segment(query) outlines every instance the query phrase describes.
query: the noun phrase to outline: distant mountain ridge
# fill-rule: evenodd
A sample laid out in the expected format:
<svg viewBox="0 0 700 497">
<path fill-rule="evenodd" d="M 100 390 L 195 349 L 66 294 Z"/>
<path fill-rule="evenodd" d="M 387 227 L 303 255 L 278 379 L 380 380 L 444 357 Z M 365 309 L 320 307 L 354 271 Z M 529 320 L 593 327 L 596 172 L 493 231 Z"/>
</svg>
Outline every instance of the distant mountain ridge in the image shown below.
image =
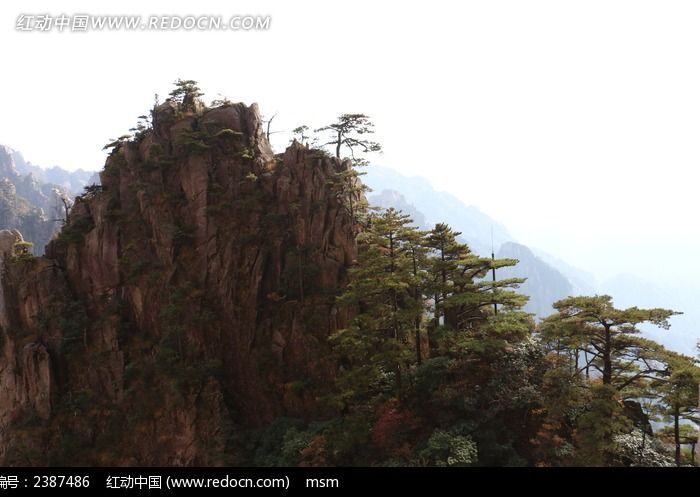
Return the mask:
<svg viewBox="0 0 700 497">
<path fill-rule="evenodd" d="M 362 178 L 363 182 L 375 191 L 369 195 L 370 202 L 380 193 L 384 190 L 394 190 L 403 195 L 408 203 L 414 206 L 416 210 L 423 214 L 428 225 L 433 225 L 437 222 L 444 222 L 448 224 L 454 229 L 461 232 L 463 238 L 475 252 L 482 254 L 491 254 L 491 233 L 493 233 L 493 242 L 496 248 L 508 241 L 515 241 L 504 226 L 473 206 L 468 206 L 454 196 L 446 192 L 439 192 L 433 189 L 428 180 L 420 177 L 407 177 L 396 171 L 386 167 L 373 165 L 367 169 L 366 174 Z"/>
<path fill-rule="evenodd" d="M 409 178 L 391 169 L 380 166 L 372 166 L 362 180 L 374 191 L 367 196 L 370 204 L 385 208 L 392 207 L 403 211 L 411 216 L 417 226 L 422 229 L 430 229 L 438 222 L 445 222 L 461 234 L 460 238 L 469 245 L 474 252 L 484 256 L 490 256 L 492 250 L 491 235 L 493 231 L 493 249 L 500 258 L 514 258 L 520 261 L 517 266 L 501 270 L 503 277 L 522 277 L 528 279 L 521 287 L 521 292 L 531 297 L 525 309 L 540 318 L 552 314 L 552 303 L 573 293 L 573 286 L 559 270 L 546 262 L 529 248 L 516 242 L 505 227 L 475 207 L 467 205 L 449 193 L 435 191 L 428 180 L 418 177 Z"/>
<path fill-rule="evenodd" d="M 536 256 L 548 264 L 556 269 L 569 280 L 575 295 L 584 295 L 591 296 L 596 294 L 596 289 L 598 285 L 594 275 L 584 270 L 577 268 L 558 258 L 538 248 L 532 247 L 531 249 Z"/>
<path fill-rule="evenodd" d="M 20 152 L 0 144 L 0 229 L 18 229 L 26 240 L 33 243 L 32 252 L 36 255 L 43 254 L 44 248 L 53 235 L 60 227 L 65 216 L 62 198 L 70 199 L 83 190 L 90 182 L 95 173 L 84 171 L 69 172 L 58 167 L 43 169 L 26 161 Z"/>
<path fill-rule="evenodd" d="M 541 318 L 553 313 L 552 303 L 569 295 L 583 295 L 610 294 L 618 307 L 665 307 L 680 311 L 685 314 L 671 318 L 672 329 L 667 331 L 652 327 L 644 328 L 644 334 L 668 347 L 686 354 L 695 355 L 697 338 L 700 333 L 700 312 L 696 311 L 700 293 L 695 289 L 663 288 L 654 282 L 645 280 L 632 275 L 622 274 L 601 283 L 591 273 L 573 266 L 565 261 L 538 248 L 528 247 L 515 241 L 505 227 L 475 207 L 467 205 L 450 193 L 436 191 L 427 179 L 419 177 L 407 177 L 396 171 L 382 166 L 371 166 L 362 180 L 374 191 L 368 195 L 369 203 L 381 207 L 393 207 L 409 214 L 421 229 L 431 229 L 436 222 L 447 222 L 456 230 L 463 233 L 461 237 L 478 254 L 487 256 L 491 254 L 490 230 L 493 226 L 494 251 L 498 257 L 516 258 L 520 261 L 516 267 L 500 269 L 502 277 L 524 277 L 528 279 L 519 289 L 531 298 L 525 309 Z"/>
<path fill-rule="evenodd" d="M 501 246 L 496 254 L 498 258 L 507 258 L 516 259 L 520 262 L 515 267 L 507 267 L 500 270 L 500 278 L 518 277 L 527 279 L 520 287 L 520 291 L 531 298 L 524 309 L 534 314 L 538 317 L 545 317 L 553 312 L 552 303 L 574 294 L 572 285 L 566 277 L 554 267 L 548 264 L 538 257 L 527 246 L 513 242 L 506 242 Z"/>
<path fill-rule="evenodd" d="M 25 160 L 21 152 L 13 150 L 8 147 L 4 147 L 9 153 L 12 158 L 15 167 L 18 172 L 23 175 L 31 174 L 41 182 L 59 186 L 70 192 L 74 196 L 80 194 L 87 185 L 99 183 L 99 174 L 95 171 L 88 171 L 81 169 L 69 171 L 57 166 L 46 168 L 33 164 Z"/>
<path fill-rule="evenodd" d="M 370 194 L 367 199 L 373 207 L 378 207 L 386 209 L 391 208 L 397 209 L 410 216 L 414 226 L 422 230 L 427 230 L 433 228 L 426 219 L 425 215 L 421 212 L 412 204 L 408 202 L 404 196 L 399 191 L 386 189 L 377 194 Z"/>
</svg>

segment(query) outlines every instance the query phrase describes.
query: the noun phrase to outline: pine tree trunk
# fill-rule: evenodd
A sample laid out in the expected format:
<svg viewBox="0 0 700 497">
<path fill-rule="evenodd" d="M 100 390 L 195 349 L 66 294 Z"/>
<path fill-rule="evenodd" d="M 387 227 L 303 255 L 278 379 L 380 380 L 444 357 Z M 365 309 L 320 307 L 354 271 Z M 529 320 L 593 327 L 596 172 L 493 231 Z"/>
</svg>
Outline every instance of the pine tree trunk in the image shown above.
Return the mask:
<svg viewBox="0 0 700 497">
<path fill-rule="evenodd" d="M 421 351 L 420 334 L 421 314 L 420 310 L 414 321 L 414 325 L 416 346 L 416 352 L 417 364 L 421 366 L 422 360 Z M 413 297 L 418 309 L 422 309 L 421 300 L 421 292 L 417 284 L 413 288 Z M 418 282 L 418 266 L 415 246 L 412 250 L 412 256 L 413 276 Z"/>
<path fill-rule="evenodd" d="M 603 353 L 603 384 L 607 385 L 611 384 L 612 380 L 612 376 L 611 347 L 612 349 L 611 336 L 610 325 L 605 324 L 605 343 Z"/>
<path fill-rule="evenodd" d="M 696 443 L 692 443 L 691 446 L 691 462 L 693 466 L 696 466 L 696 460 L 695 456 L 696 452 Z"/>
<path fill-rule="evenodd" d="M 415 332 L 416 350 L 417 364 L 422 365 L 421 343 L 420 328 L 420 319 L 421 318 L 417 317 L 415 323 Z"/>
<path fill-rule="evenodd" d="M 642 442 L 639 455 L 639 459 L 638 461 L 641 466 L 643 462 L 643 460 L 644 451 L 646 444 L 646 438 L 647 434 L 645 429 L 642 429 Z"/>
<path fill-rule="evenodd" d="M 679 419 L 679 406 L 675 404 L 674 409 L 674 431 L 675 453 L 675 458 L 676 466 L 680 468 L 681 462 L 681 446 L 680 442 Z"/>
<path fill-rule="evenodd" d="M 434 301 L 435 309 L 433 318 L 434 328 L 436 329 L 440 326 L 439 319 L 439 315 L 437 307 L 438 305 L 439 299 L 440 297 L 438 292 L 436 292 L 434 296 Z"/>
</svg>

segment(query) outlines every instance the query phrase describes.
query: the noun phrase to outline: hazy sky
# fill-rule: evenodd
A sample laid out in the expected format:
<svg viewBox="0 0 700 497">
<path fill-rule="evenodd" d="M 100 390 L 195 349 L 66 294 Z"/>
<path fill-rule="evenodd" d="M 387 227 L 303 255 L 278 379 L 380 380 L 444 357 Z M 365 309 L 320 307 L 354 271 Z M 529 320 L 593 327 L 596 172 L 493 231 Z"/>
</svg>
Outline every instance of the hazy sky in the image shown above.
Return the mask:
<svg viewBox="0 0 700 497">
<path fill-rule="evenodd" d="M 376 161 L 406 173 L 429 176 L 433 184 L 482 209 L 506 225 L 517 238 L 603 276 L 629 270 L 651 278 L 700 276 L 695 256 L 700 250 L 697 165 L 700 159 L 700 4 L 696 1 L 457 1 L 405 2 L 357 1 L 151 2 L 3 1 L 0 5 L 0 36 L 3 101 L 0 122 L 0 142 L 21 150 L 29 160 L 44 165 L 97 169 L 103 164 L 102 144 L 124 133 L 152 104 L 154 92 L 165 96 L 176 77 L 197 79 L 211 100 L 221 93 L 235 101 L 259 102 L 265 115 L 279 112 L 275 128 L 283 132 L 303 123 L 319 127 L 345 111 L 371 114 L 386 152 Z M 14 28 L 18 14 L 74 14 L 259 14 L 272 16 L 270 30 L 262 32 L 160 32 L 18 33 Z M 681 254 L 682 264 L 672 258 Z"/>
</svg>

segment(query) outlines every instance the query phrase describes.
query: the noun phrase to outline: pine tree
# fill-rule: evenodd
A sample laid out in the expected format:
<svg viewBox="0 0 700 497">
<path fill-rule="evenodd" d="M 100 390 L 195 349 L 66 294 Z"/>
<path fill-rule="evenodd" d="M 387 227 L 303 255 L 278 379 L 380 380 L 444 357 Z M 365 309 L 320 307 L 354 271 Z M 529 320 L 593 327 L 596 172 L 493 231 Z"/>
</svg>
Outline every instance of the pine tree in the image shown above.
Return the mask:
<svg viewBox="0 0 700 497">
<path fill-rule="evenodd" d="M 432 281 L 430 287 L 434 300 L 434 309 L 433 326 L 436 328 L 445 321 L 445 302 L 452 291 L 452 278 L 457 268 L 458 261 L 470 254 L 467 246 L 458 242 L 457 237 L 462 233 L 454 232 L 447 224 L 439 223 L 427 234 L 427 245 L 433 252 L 430 270 Z"/>
<path fill-rule="evenodd" d="M 342 147 L 346 147 L 349 151 L 353 161 L 365 162 L 362 158 L 356 154 L 359 148 L 362 153 L 377 152 L 381 151 L 381 144 L 364 138 L 366 135 L 374 133 L 373 124 L 368 116 L 363 114 L 343 114 L 338 117 L 336 122 L 315 130 L 317 132 L 321 132 L 326 131 L 330 133 L 331 139 L 322 145 L 331 145 L 335 147 L 335 156 L 340 160 Z"/>
<path fill-rule="evenodd" d="M 556 354 L 569 359 L 573 379 L 585 371 L 592 371 L 589 381 L 592 398 L 585 412 L 578 421 L 576 435 L 580 462 L 587 464 L 612 464 L 615 456 L 615 439 L 631 428 L 631 419 L 626 417 L 621 408 L 622 399 L 639 399 L 649 395 L 649 383 L 662 381 L 669 374 L 667 362 L 668 351 L 655 342 L 640 337 L 639 324 L 651 323 L 665 329 L 670 327 L 669 318 L 678 313 L 665 309 L 640 309 L 636 307 L 625 309 L 616 309 L 610 296 L 599 296 L 570 297 L 554 303 L 557 313 L 545 319 L 541 327 L 543 342 Z M 580 363 L 580 356 L 573 351 L 583 351 L 585 364 Z"/>
<path fill-rule="evenodd" d="M 421 303 L 416 298 L 417 273 L 416 242 L 420 235 L 410 225 L 412 221 L 409 217 L 392 208 L 370 217 L 368 230 L 358 235 L 358 263 L 350 272 L 351 280 L 346 292 L 340 297 L 340 303 L 356 309 L 357 313 L 349 327 L 331 338 L 344 369 L 339 378 L 340 400 L 345 404 L 350 401 L 371 402 L 379 396 L 386 394 L 401 398 L 404 390 L 403 377 L 412 355 L 408 335 L 415 330 L 417 321 L 422 316 L 423 310 Z"/>
<path fill-rule="evenodd" d="M 698 388 L 700 377 L 700 370 L 694 363 L 692 359 L 669 351 L 668 358 L 668 377 L 656 379 L 651 385 L 658 393 L 658 399 L 666 418 L 672 422 L 671 430 L 674 447 L 675 464 L 681 466 L 682 421 L 698 420 L 694 417 L 698 414 Z"/>
<path fill-rule="evenodd" d="M 422 362 L 422 345 L 421 333 L 423 326 L 423 318 L 427 300 L 425 294 L 428 281 L 428 273 L 427 269 L 428 261 L 428 249 L 426 245 L 425 233 L 413 227 L 408 227 L 402 234 L 405 240 L 405 244 L 407 255 L 410 261 L 410 270 L 412 278 L 411 285 L 411 294 L 414 301 L 414 305 L 423 311 L 420 313 L 416 312 L 413 328 L 416 354 L 416 361 L 419 366 Z"/>
<path fill-rule="evenodd" d="M 194 111 L 195 109 L 197 99 L 203 95 L 203 94 L 199 87 L 197 82 L 193 80 L 187 80 L 179 79 L 174 83 L 175 88 L 170 92 L 168 100 L 172 101 L 180 105 L 183 110 L 189 110 Z"/>
<path fill-rule="evenodd" d="M 431 267 L 432 283 L 431 288 L 435 303 L 434 326 L 442 324 L 449 330 L 465 330 L 473 328 L 476 323 L 483 323 L 488 317 L 488 308 L 496 304 L 511 310 L 521 308 L 527 301 L 527 297 L 513 290 L 526 280 L 520 278 L 512 278 L 494 281 L 485 279 L 490 270 L 515 265 L 517 261 L 510 259 L 492 259 L 477 256 L 470 251 L 468 245 L 458 242 L 457 238 L 461 233 L 455 232 L 446 224 L 437 224 L 427 237 L 427 243 L 435 255 Z"/>
<path fill-rule="evenodd" d="M 656 434 L 659 439 L 672 444 L 676 447 L 676 464 L 681 465 L 680 450 L 681 445 L 690 445 L 690 462 L 694 467 L 696 464 L 696 446 L 698 442 L 698 430 L 695 424 L 679 424 L 678 426 L 672 425 L 661 428 Z"/>
<path fill-rule="evenodd" d="M 542 327 L 543 336 L 558 349 L 575 347 L 586 352 L 587 361 L 583 368 L 591 368 L 599 373 L 603 384 L 613 386 L 619 391 L 631 386 L 639 380 L 654 378 L 660 374 L 664 374 L 665 370 L 657 361 L 665 356 L 665 349 L 656 343 L 638 336 L 640 332 L 638 325 L 649 322 L 664 329 L 670 329 L 669 318 L 679 313 L 665 309 L 641 309 L 634 307 L 622 310 L 614 308 L 611 296 L 595 296 L 571 297 L 555 302 L 554 307 L 558 312 L 545 320 Z"/>
<path fill-rule="evenodd" d="M 590 389 L 592 398 L 585 411 L 578 420 L 575 435 L 575 439 L 578 451 L 577 456 L 579 463 L 584 466 L 596 466 L 611 465 L 616 452 L 615 437 L 620 434 L 630 431 L 632 426 L 630 420 L 624 416 L 622 407 L 619 401 L 617 389 L 608 384 L 596 384 Z"/>
<path fill-rule="evenodd" d="M 342 167 L 329 182 L 330 186 L 333 190 L 337 199 L 345 209 L 352 220 L 355 226 L 366 224 L 369 206 L 364 195 L 371 190 L 361 182 L 360 177 L 365 174 L 359 171 L 349 163 L 345 162 Z"/>
</svg>

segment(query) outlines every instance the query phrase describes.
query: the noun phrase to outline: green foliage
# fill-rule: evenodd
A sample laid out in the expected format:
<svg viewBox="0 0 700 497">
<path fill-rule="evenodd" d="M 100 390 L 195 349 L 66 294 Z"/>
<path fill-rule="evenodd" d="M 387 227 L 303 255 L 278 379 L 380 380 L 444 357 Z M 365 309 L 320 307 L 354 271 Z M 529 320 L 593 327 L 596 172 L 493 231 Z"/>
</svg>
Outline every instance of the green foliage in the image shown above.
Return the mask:
<svg viewBox="0 0 700 497">
<path fill-rule="evenodd" d="M 695 424 L 681 424 L 679 427 L 679 442 L 682 444 L 696 444 L 698 441 L 698 436 L 699 432 Z M 671 425 L 666 425 L 655 434 L 658 439 L 669 444 L 675 444 L 675 427 Z"/>
<path fill-rule="evenodd" d="M 335 404 L 341 408 L 347 421 L 375 411 L 392 399 L 398 399 L 397 412 L 415 411 L 417 428 L 423 420 L 429 420 L 432 433 L 420 450 L 407 440 L 389 462 L 412 461 L 418 464 L 463 465 L 475 462 L 477 445 L 480 459 L 485 465 L 503 461 L 516 465 L 527 463 L 517 448 L 527 441 L 528 432 L 522 433 L 521 423 L 541 400 L 540 387 L 546 364 L 539 344 L 530 337 L 535 325 L 530 315 L 517 310 L 526 300 L 512 290 L 523 280 L 499 280 L 485 284 L 481 281 L 492 268 L 513 265 L 514 261 L 485 259 L 472 255 L 467 246 L 456 242 L 457 234 L 442 224 L 430 233 L 423 233 L 412 227 L 408 217 L 392 209 L 369 215 L 366 230 L 358 234 L 358 264 L 350 270 L 350 283 L 338 303 L 358 310 L 349 327 L 332 337 L 331 342 L 342 366 L 336 384 Z M 501 312 L 494 314 L 490 310 L 495 301 L 501 306 Z M 329 445 L 336 438 L 325 432 Z M 428 343 L 431 357 L 424 358 Z M 381 417 L 379 426 L 389 422 Z"/>
<path fill-rule="evenodd" d="M 95 227 L 93 219 L 88 216 L 83 216 L 76 218 L 71 218 L 67 224 L 62 229 L 59 233 L 57 239 L 58 241 L 67 245 L 79 244 L 83 242 L 84 236 Z"/>
<path fill-rule="evenodd" d="M 24 241 L 19 241 L 14 244 L 13 249 L 13 261 L 29 261 L 34 258 L 31 253 L 31 248 L 32 250 L 34 244 L 32 242 Z"/>
<path fill-rule="evenodd" d="M 367 220 L 368 205 L 364 195 L 370 189 L 360 181 L 360 177 L 365 173 L 358 172 L 355 168 L 349 167 L 337 172 L 333 178 L 329 181 L 329 185 L 338 201 L 347 212 L 351 219 L 355 223 L 365 224 Z"/>
<path fill-rule="evenodd" d="M 493 271 L 516 264 L 515 260 L 476 257 L 447 225 L 439 224 L 427 234 L 412 228 L 410 218 L 392 209 L 369 214 L 358 238 L 357 264 L 350 270 L 350 282 L 338 302 L 354 312 L 348 327 L 330 338 L 340 366 L 331 401 L 343 414 L 322 433 L 329 447 L 343 446 L 338 460 L 352 462 L 361 457 L 383 464 L 467 465 L 477 463 L 487 465 L 638 465 L 628 452 L 637 440 L 635 425 L 647 430 L 645 414 L 630 407 L 641 405 L 628 399 L 654 399 L 654 409 L 672 405 L 675 419 L 686 413 L 689 419 L 696 414 L 698 369 L 688 359 L 672 354 L 652 341 L 639 337 L 638 325 L 647 321 L 667 329 L 673 311 L 662 309 L 615 309 L 609 297 L 570 297 L 554 304 L 557 312 L 537 329 L 531 315 L 519 310 L 527 299 L 516 291 L 522 279 L 512 278 L 501 280 L 492 278 Z M 412 417 L 403 425 L 416 433 L 429 429 L 430 436 L 394 440 L 392 424 L 410 413 Z M 369 443 L 356 431 L 354 436 L 342 435 L 331 426 L 356 426 L 373 425 L 371 446 L 361 451 L 360 445 Z M 664 455 L 651 443 L 646 447 L 655 464 L 663 465 Z M 397 405 L 388 412 L 385 405 Z M 431 357 L 425 358 L 426 345 Z"/>
<path fill-rule="evenodd" d="M 316 425 L 307 426 L 302 420 L 282 417 L 277 419 L 264 428 L 254 430 L 248 433 L 243 445 L 247 446 L 249 453 L 249 465 L 257 467 L 292 466 L 297 466 L 300 460 L 302 450 L 308 446 L 311 440 L 322 426 Z"/>
<path fill-rule="evenodd" d="M 373 418 L 370 413 L 361 412 L 334 419 L 324 428 L 323 433 L 327 440 L 327 451 L 330 464 L 341 466 L 368 466 L 370 462 L 376 460 L 378 454 L 373 450 L 370 436 Z"/>
<path fill-rule="evenodd" d="M 559 349 L 584 351 L 591 357 L 590 366 L 600 373 L 604 384 L 613 385 L 620 390 L 634 386 L 646 378 L 665 374 L 665 368 L 661 364 L 668 354 L 664 348 L 654 342 L 637 337 L 640 332 L 638 325 L 647 322 L 665 329 L 669 328 L 669 317 L 680 313 L 665 309 L 640 309 L 636 307 L 622 310 L 614 308 L 611 297 L 605 295 L 590 297 L 570 297 L 555 303 L 554 306 L 558 313 L 546 319 L 542 327 L 543 338 Z"/>
<path fill-rule="evenodd" d="M 297 127 L 292 130 L 293 135 L 293 139 L 303 145 L 308 145 L 309 137 L 308 132 L 309 134 L 309 127 L 305 125 L 302 125 Z"/>
<path fill-rule="evenodd" d="M 340 375 L 341 393 L 339 398 L 342 402 L 362 398 L 368 401 L 379 395 L 392 393 L 401 397 L 403 386 L 402 379 L 403 371 L 412 356 L 412 350 L 407 345 L 409 332 L 413 329 L 415 320 L 423 313 L 421 302 L 417 302 L 411 292 L 414 279 L 409 251 L 410 218 L 390 209 L 372 218 L 372 229 L 358 236 L 358 265 L 351 270 L 351 281 L 346 292 L 339 301 L 345 305 L 359 306 L 364 310 L 357 315 L 348 328 L 338 333 L 332 338 L 335 349 L 349 364 L 348 370 Z"/>
<path fill-rule="evenodd" d="M 188 154 L 195 154 L 207 151 L 211 148 L 210 140 L 212 139 L 211 135 L 204 130 L 192 130 L 190 131 L 183 131 L 182 134 L 183 139 L 182 143 Z"/>
<path fill-rule="evenodd" d="M 302 247 L 290 248 L 285 255 L 284 261 L 284 268 L 282 272 L 280 289 L 283 295 L 289 299 L 305 301 L 304 299 L 319 292 L 318 279 L 320 275 L 319 268 L 311 261 L 307 250 Z"/>
<path fill-rule="evenodd" d="M 373 131 L 371 121 L 363 114 L 344 114 L 336 122 L 317 130 L 331 135 L 325 146 L 335 146 L 336 158 L 348 150 L 352 161 L 335 161 L 336 171 L 327 185 L 336 199 L 314 201 L 312 209 L 345 209 L 356 231 L 357 259 L 348 272 L 348 284 L 335 302 L 349 318 L 345 327 L 329 338 L 337 368 L 334 384 L 326 386 L 329 420 L 319 423 L 281 417 L 263 428 L 239 429 L 231 441 L 244 448 L 239 461 L 252 466 L 292 466 L 306 463 L 312 451 L 316 461 L 334 465 L 427 465 L 442 466 L 503 465 L 669 466 L 675 461 L 665 444 L 676 447 L 676 464 L 687 463 L 680 445 L 695 445 L 700 372 L 692 359 L 672 353 L 640 335 L 639 324 L 650 323 L 666 329 L 675 312 L 665 309 L 616 309 L 609 296 L 569 297 L 554 304 L 556 313 L 539 325 L 521 309 L 528 299 L 517 291 L 523 278 L 496 279 L 493 273 L 518 261 L 480 257 L 459 241 L 460 234 L 442 222 L 426 233 L 415 228 L 410 218 L 395 209 L 369 210 L 357 166 L 367 161 L 361 154 L 381 151 L 379 144 L 366 139 Z M 122 418 L 128 425 L 143 421 L 153 414 L 160 396 L 169 395 L 181 400 L 200 394 L 208 381 L 222 376 L 223 365 L 214 352 L 199 349 L 198 333 L 219 333 L 217 315 L 204 288 L 185 282 L 179 272 L 165 288 L 167 303 L 161 307 L 157 334 L 144 338 L 132 323 L 119 314 L 118 339 L 135 345 L 124 349 L 148 351 L 128 356 L 122 379 L 130 408 Z M 256 217 L 255 228 L 236 233 L 235 243 L 266 245 L 271 239 L 289 243 L 289 214 L 263 209 L 264 191 L 256 174 L 248 171 L 233 188 L 212 185 L 209 214 Z M 280 293 L 267 295 L 271 306 L 301 307 L 300 315 L 307 329 L 326 329 L 326 316 L 311 305 L 320 301 L 320 271 L 311 248 L 289 244 L 279 271 Z M 40 341 L 60 334 L 62 348 L 79 368 L 78 352 L 87 350 L 91 324 L 85 305 L 70 299 L 58 299 L 37 314 Z M 193 129 L 182 133 L 185 153 L 210 155 L 214 160 L 222 150 L 248 161 L 255 153 L 233 129 Z M 51 463 L 82 461 L 94 441 L 69 426 L 52 441 Z M 99 400 L 80 392 L 59 392 L 51 414 L 65 418 L 86 416 Z M 119 262 L 123 277 L 131 282 L 145 272 L 158 273 L 153 261 L 127 245 Z M 193 80 L 178 80 L 170 98 L 180 113 L 199 111 L 201 92 Z M 57 237 L 63 243 L 78 244 L 95 225 L 90 217 L 75 215 Z M 175 165 L 158 143 L 142 166 L 139 188 L 145 188 L 147 173 Z M 189 254 L 196 239 L 197 227 L 179 223 L 170 227 L 174 246 Z M 287 392 L 308 399 L 316 380 L 285 371 Z M 279 367 L 277 355 L 259 346 L 254 355 L 262 377 Z M 176 211 L 188 205 L 182 189 L 156 194 Z M 652 413 L 669 424 L 654 437 L 645 424 Z M 108 174 L 117 175 L 125 154 L 113 154 Z M 142 138 L 151 125 L 145 115 L 133 132 Z M 32 246 L 28 241 L 15 244 L 15 254 L 24 257 Z M 308 127 L 293 130 L 300 143 L 309 144 Z M 108 218 L 124 221 L 118 205 L 109 205 Z M 102 187 L 90 186 L 83 195 L 84 200 L 101 194 Z M 307 150 L 311 160 L 329 157 L 323 150 Z M 116 151 L 131 137 L 124 136 L 108 145 Z M 114 417 L 105 431 L 116 431 L 121 420 Z M 232 203 L 235 189 L 247 193 Z M 15 423 L 15 430 L 35 428 Z"/>
<path fill-rule="evenodd" d="M 202 301 L 201 293 L 195 286 L 185 283 L 178 286 L 169 288 L 169 296 L 168 303 L 161 308 L 160 319 L 164 326 L 164 333 L 154 347 L 155 355 L 155 370 L 173 381 L 173 385 L 177 391 L 183 394 L 199 390 L 211 377 L 220 377 L 223 365 L 218 358 L 209 357 L 191 347 L 187 334 L 188 330 L 207 328 L 214 322 L 210 311 Z M 193 312 L 194 308 L 198 308 L 198 312 Z"/>
<path fill-rule="evenodd" d="M 243 133 L 232 130 L 233 129 L 223 128 L 225 129 L 221 129 L 212 135 L 214 139 L 215 138 L 225 138 L 230 137 L 230 138 L 238 136 L 243 136 Z"/>
<path fill-rule="evenodd" d="M 672 423 L 672 442 L 675 448 L 675 460 L 677 467 L 682 464 L 682 453 L 681 446 L 688 443 L 695 444 L 698 440 L 696 430 L 683 423 L 686 422 L 698 423 L 698 394 L 700 379 L 700 370 L 691 358 L 669 352 L 667 363 L 669 376 L 656 379 L 650 383 L 651 390 L 656 394 L 657 406 L 667 422 Z M 687 438 L 691 431 L 694 435 L 689 442 Z"/>
<path fill-rule="evenodd" d="M 114 155 L 117 151 L 118 152 L 122 145 L 130 141 L 134 137 L 129 134 L 125 134 L 114 140 L 112 140 L 103 147 L 103 150 L 111 150 L 110 155 Z"/>
<path fill-rule="evenodd" d="M 420 458 L 428 465 L 441 466 L 466 466 L 475 463 L 477 458 L 477 448 L 475 443 L 470 437 L 440 430 L 435 430 L 428 440 L 425 448 L 419 454 Z"/>
<path fill-rule="evenodd" d="M 374 133 L 373 124 L 368 116 L 363 114 L 343 114 L 337 118 L 336 122 L 315 130 L 317 132 L 327 132 L 330 136 L 330 140 L 321 146 L 331 145 L 335 147 L 336 155 L 337 159 L 341 157 L 341 149 L 344 147 L 348 149 L 354 162 L 359 165 L 367 163 L 362 157 L 356 155 L 357 152 L 368 153 L 381 151 L 381 146 L 379 143 L 366 139 L 365 136 Z M 295 133 L 299 131 L 303 133 L 304 129 L 296 128 Z"/>
<path fill-rule="evenodd" d="M 659 395 L 658 399 L 665 408 L 665 412 L 669 418 L 677 415 L 684 418 L 689 418 L 698 412 L 698 386 L 700 378 L 700 370 L 694 363 L 692 359 L 678 354 L 669 354 L 670 359 L 668 364 L 670 376 L 657 380 L 651 384 Z"/>
<path fill-rule="evenodd" d="M 215 99 L 211 102 L 211 106 L 214 107 L 225 107 L 230 106 L 234 103 L 227 97 L 219 94 L 221 98 Z"/>
<path fill-rule="evenodd" d="M 59 327 L 63 333 L 64 350 L 68 353 L 82 347 L 83 349 L 87 347 L 87 333 L 89 326 L 89 321 L 86 309 L 80 301 L 76 300 L 72 300 L 67 303 L 58 318 Z"/>
<path fill-rule="evenodd" d="M 188 109 L 193 108 L 194 100 L 204 95 L 203 94 L 198 86 L 197 82 L 193 80 L 188 80 L 178 79 L 174 84 L 175 88 L 171 91 L 169 100 L 173 101 Z"/>
<path fill-rule="evenodd" d="M 198 154 L 211 151 L 212 149 L 224 147 L 228 144 L 233 144 L 232 140 L 242 135 L 242 133 L 227 128 L 215 130 L 202 129 L 186 130 L 182 132 L 182 144 L 187 154 Z M 246 147 L 240 147 L 239 156 L 246 158 L 252 158 L 252 152 Z"/>
<path fill-rule="evenodd" d="M 34 243 L 27 241 L 19 241 L 14 244 L 15 251 L 25 251 L 29 250 L 33 247 Z"/>
<path fill-rule="evenodd" d="M 427 235 L 425 243 L 431 251 L 429 274 L 430 280 L 427 290 L 434 298 L 434 323 L 436 327 L 442 324 L 449 329 L 454 330 L 473 328 L 486 319 L 489 311 L 495 305 L 508 310 L 517 310 L 527 302 L 527 297 L 517 293 L 513 290 L 525 280 L 516 278 L 493 281 L 484 279 L 491 270 L 514 265 L 517 261 L 506 259 L 493 260 L 474 255 L 466 244 L 459 243 L 457 239 L 461 233 L 455 232 L 447 225 L 439 223 Z"/>
<path fill-rule="evenodd" d="M 90 199 L 96 196 L 101 193 L 105 190 L 105 186 L 95 184 L 91 184 L 84 187 L 84 193 L 80 196 L 84 199 Z"/>
<path fill-rule="evenodd" d="M 617 398 L 617 390 L 610 385 L 602 384 L 596 384 L 591 387 L 592 399 L 586 411 L 580 418 L 577 425 L 576 438 L 579 464 L 589 466 L 601 466 L 611 464 L 617 449 L 615 438 L 631 431 L 631 421 L 623 415 L 621 406 Z"/>
<path fill-rule="evenodd" d="M 145 136 L 147 131 L 152 130 L 152 115 L 140 115 L 138 119 L 136 126 L 130 129 L 129 131 L 134 133 L 134 138 L 136 142 L 140 142 Z"/>
</svg>

